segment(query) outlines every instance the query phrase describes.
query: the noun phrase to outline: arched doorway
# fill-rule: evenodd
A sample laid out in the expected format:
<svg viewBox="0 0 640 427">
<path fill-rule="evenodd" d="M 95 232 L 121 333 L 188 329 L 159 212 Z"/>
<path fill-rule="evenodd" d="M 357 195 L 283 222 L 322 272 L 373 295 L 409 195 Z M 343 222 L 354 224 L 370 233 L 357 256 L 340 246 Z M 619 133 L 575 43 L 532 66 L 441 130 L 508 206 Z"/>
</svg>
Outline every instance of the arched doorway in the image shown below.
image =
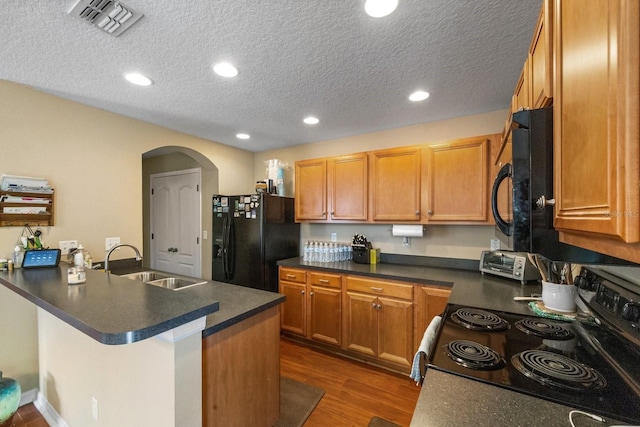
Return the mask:
<svg viewBox="0 0 640 427">
<path fill-rule="evenodd" d="M 202 154 L 189 148 L 176 146 L 164 146 L 142 154 L 143 212 L 143 248 L 145 254 L 151 254 L 151 176 L 155 174 L 168 173 L 179 171 L 200 168 L 201 174 L 200 202 L 201 208 L 200 239 L 201 272 L 195 276 L 211 280 L 211 247 L 208 238 L 211 232 L 211 197 L 218 192 L 218 169 L 214 163 Z M 151 266 L 151 259 L 145 261 L 146 267 Z"/>
</svg>

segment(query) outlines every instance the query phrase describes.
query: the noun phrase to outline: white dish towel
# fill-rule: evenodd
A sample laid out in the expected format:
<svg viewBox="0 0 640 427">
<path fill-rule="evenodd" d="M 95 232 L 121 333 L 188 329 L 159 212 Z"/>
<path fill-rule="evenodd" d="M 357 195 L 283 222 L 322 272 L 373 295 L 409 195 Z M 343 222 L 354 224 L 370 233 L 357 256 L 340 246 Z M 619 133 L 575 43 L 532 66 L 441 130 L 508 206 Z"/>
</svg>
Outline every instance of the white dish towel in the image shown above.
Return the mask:
<svg viewBox="0 0 640 427">
<path fill-rule="evenodd" d="M 416 381 L 416 385 L 419 385 L 421 380 L 420 371 L 420 353 L 424 353 L 428 358 L 429 352 L 436 337 L 436 333 L 441 321 L 441 316 L 435 316 L 430 323 L 426 330 L 416 353 L 414 357 L 410 377 L 411 378 Z"/>
</svg>

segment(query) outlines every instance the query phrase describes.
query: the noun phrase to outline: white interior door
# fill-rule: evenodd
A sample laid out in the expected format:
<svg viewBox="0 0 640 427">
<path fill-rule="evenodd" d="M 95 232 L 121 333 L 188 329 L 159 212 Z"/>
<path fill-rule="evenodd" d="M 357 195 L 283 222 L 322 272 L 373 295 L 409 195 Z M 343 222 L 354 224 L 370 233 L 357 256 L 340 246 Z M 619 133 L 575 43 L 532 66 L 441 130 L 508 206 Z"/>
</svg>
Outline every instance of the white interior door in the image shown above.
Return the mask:
<svg viewBox="0 0 640 427">
<path fill-rule="evenodd" d="M 193 277 L 201 278 L 201 195 L 200 191 L 201 169 L 189 169 L 185 170 L 151 175 L 151 268 L 162 271 Z"/>
</svg>

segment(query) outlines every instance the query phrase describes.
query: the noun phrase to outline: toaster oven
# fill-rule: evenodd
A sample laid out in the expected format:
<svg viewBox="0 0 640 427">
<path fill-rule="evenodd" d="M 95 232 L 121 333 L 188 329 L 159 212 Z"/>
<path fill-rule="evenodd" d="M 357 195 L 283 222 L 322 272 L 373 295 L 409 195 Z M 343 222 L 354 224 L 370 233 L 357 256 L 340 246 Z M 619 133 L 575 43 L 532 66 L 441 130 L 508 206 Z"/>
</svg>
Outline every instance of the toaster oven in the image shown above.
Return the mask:
<svg viewBox="0 0 640 427">
<path fill-rule="evenodd" d="M 496 251 L 483 251 L 480 260 L 480 270 L 483 274 L 487 273 L 507 278 L 518 281 L 525 285 L 527 282 L 541 279 L 539 271 L 529 260 L 526 252 Z"/>
</svg>

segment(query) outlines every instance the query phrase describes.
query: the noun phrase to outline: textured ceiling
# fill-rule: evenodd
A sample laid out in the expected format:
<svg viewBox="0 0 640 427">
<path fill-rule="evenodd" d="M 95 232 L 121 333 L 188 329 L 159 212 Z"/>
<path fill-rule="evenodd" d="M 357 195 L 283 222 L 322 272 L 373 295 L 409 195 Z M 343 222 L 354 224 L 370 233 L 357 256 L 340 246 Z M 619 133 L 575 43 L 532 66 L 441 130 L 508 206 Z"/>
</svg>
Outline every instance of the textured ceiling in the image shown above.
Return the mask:
<svg viewBox="0 0 640 427">
<path fill-rule="evenodd" d="M 72 0 L 4 0 L 0 14 L 0 79 L 22 83 L 58 96 L 246 150 L 260 151 L 508 108 L 513 90 L 525 59 L 542 0 L 400 0 L 396 12 L 385 18 L 372 19 L 364 13 L 363 0 L 224 0 L 208 1 L 128 0 L 124 3 L 145 16 L 122 36 L 115 38 L 66 13 L 76 1 Z M 211 64 L 223 60 L 233 62 L 240 70 L 239 76 L 231 80 L 213 74 Z M 150 87 L 135 87 L 121 77 L 128 71 L 141 71 L 156 82 Z M 411 103 L 406 97 L 419 88 L 432 94 L 425 102 Z M 314 115 L 322 121 L 316 126 L 303 125 L 302 117 Z M 251 140 L 238 140 L 234 135 L 239 132 L 251 133 Z"/>
</svg>

